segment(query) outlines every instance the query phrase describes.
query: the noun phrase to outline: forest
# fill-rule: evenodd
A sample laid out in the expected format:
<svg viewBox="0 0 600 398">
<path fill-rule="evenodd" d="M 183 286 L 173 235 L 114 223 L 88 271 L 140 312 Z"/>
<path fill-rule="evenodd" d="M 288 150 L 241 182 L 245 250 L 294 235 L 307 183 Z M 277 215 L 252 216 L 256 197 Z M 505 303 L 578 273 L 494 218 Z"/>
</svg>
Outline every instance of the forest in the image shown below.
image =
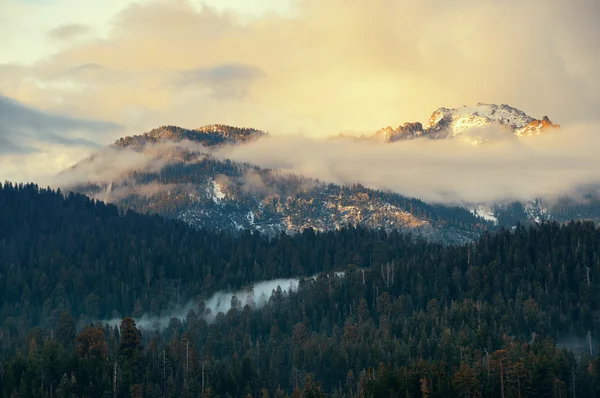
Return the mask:
<svg viewBox="0 0 600 398">
<path fill-rule="evenodd" d="M 351 226 L 322 234 L 309 229 L 295 235 L 270 238 L 249 232 L 238 235 L 194 229 L 180 222 L 122 209 L 82 195 L 44 189 L 32 184 L 0 184 L 0 392 L 7 397 L 516 397 L 600 397 L 600 230 L 593 222 L 547 223 L 488 232 L 472 243 L 456 246 L 430 243 L 407 234 Z M 264 307 L 231 298 L 231 310 L 208 317 L 207 300 L 217 291 L 236 291 L 265 280 L 300 277 L 297 291 L 275 289 Z M 143 328 L 138 320 L 144 315 L 169 317 L 175 305 L 193 304 L 183 319 L 173 317 L 165 328 Z"/>
</svg>

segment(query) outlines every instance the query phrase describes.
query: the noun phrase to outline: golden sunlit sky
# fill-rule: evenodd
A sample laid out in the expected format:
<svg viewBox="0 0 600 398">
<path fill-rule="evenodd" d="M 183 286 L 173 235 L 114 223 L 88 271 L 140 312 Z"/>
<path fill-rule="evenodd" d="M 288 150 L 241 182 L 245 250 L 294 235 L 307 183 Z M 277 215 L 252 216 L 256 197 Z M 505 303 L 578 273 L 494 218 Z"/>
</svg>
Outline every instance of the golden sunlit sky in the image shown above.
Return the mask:
<svg viewBox="0 0 600 398">
<path fill-rule="evenodd" d="M 102 146 L 121 136 L 140 133 L 165 123 L 191 128 L 214 123 L 256 127 L 276 135 L 294 133 L 321 136 L 346 132 L 360 134 L 409 121 L 424 121 L 439 106 L 454 107 L 482 102 L 510 104 L 537 118 L 547 115 L 555 122 L 565 124 L 598 121 L 600 100 L 599 4 L 597 0 L 253 0 L 103 0 L 0 0 L 0 96 L 0 148 L 0 170 L 16 170 L 24 155 L 57 169 L 71 163 L 91 142 Z"/>
</svg>

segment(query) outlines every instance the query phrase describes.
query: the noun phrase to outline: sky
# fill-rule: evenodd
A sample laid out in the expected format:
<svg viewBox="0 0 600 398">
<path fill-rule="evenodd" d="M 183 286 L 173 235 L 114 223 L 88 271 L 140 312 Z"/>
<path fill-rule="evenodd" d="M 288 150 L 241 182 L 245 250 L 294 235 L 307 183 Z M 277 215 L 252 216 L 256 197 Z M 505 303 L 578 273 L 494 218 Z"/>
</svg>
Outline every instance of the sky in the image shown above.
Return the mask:
<svg viewBox="0 0 600 398">
<path fill-rule="evenodd" d="M 100 146 L 105 145 L 124 135 L 138 134 L 166 123 L 192 128 L 214 123 L 253 127 L 278 135 L 304 135 L 319 137 L 340 133 L 363 134 L 409 121 L 425 121 L 438 106 L 455 107 L 481 102 L 510 104 L 537 118 L 547 115 L 562 126 L 596 124 L 600 117 L 600 51 L 600 2 L 593 0 L 383 0 L 362 1 L 350 0 L 103 0 L 0 0 L 0 147 L 0 179 L 36 180 L 70 165 Z"/>
</svg>

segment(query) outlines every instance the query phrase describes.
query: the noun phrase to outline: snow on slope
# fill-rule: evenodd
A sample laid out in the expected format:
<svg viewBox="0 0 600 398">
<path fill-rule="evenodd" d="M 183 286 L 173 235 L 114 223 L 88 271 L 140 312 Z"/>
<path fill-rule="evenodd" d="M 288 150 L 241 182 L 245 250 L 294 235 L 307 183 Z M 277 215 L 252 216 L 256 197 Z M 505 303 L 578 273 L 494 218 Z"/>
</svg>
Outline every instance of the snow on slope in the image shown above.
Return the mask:
<svg viewBox="0 0 600 398">
<path fill-rule="evenodd" d="M 540 133 L 544 128 L 551 127 L 560 127 L 554 124 L 545 116 L 540 120 L 534 118 L 526 114 L 522 111 L 504 104 L 500 105 L 479 103 L 474 106 L 463 106 L 459 108 L 440 108 L 433 113 L 429 120 L 428 127 L 429 131 L 435 131 L 448 130 L 449 136 L 456 137 L 473 128 L 481 128 L 494 124 L 498 124 L 508 128 L 515 136 L 535 135 Z M 479 144 L 480 140 L 469 140 Z"/>
<path fill-rule="evenodd" d="M 504 136 L 528 136 L 540 134 L 545 128 L 556 128 L 560 126 L 554 124 L 545 116 L 540 120 L 534 118 L 517 109 L 504 104 L 500 105 L 479 103 L 474 106 L 464 106 L 457 108 L 440 108 L 433 112 L 425 127 L 420 122 L 406 123 L 395 128 L 389 126 L 379 130 L 373 135 L 367 138 L 375 139 L 385 142 L 393 142 L 424 137 L 435 139 L 453 138 L 471 144 L 479 144 L 500 138 Z M 495 129 L 488 129 L 492 126 L 500 127 Z"/>
<path fill-rule="evenodd" d="M 211 180 L 209 185 L 207 186 L 206 190 L 207 196 L 213 200 L 217 204 L 221 202 L 226 196 L 224 192 L 223 193 L 223 188 L 221 184 L 213 180 Z"/>
<path fill-rule="evenodd" d="M 493 209 L 492 208 L 481 205 L 478 206 L 473 208 L 469 209 L 472 214 L 480 217 L 487 221 L 493 222 L 494 224 L 498 224 L 498 220 L 494 213 Z"/>
</svg>

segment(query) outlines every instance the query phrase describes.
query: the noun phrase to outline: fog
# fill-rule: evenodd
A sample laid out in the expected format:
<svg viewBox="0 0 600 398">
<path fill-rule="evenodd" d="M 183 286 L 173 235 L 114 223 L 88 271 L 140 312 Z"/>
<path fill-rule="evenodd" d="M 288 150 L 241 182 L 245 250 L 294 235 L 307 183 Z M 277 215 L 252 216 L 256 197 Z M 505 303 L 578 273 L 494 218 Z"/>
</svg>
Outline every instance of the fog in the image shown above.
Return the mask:
<svg viewBox="0 0 600 398">
<path fill-rule="evenodd" d="M 578 337 L 572 335 L 565 337 L 559 338 L 557 342 L 557 348 L 562 349 L 568 350 L 580 355 L 589 356 L 590 354 L 590 342 L 586 336 Z M 592 337 L 591 342 L 592 352 L 593 356 L 598 354 L 599 341 Z"/>
<path fill-rule="evenodd" d="M 441 203 L 488 202 L 503 200 L 530 200 L 540 196 L 547 199 L 573 193 L 582 186 L 600 183 L 600 124 L 564 126 L 560 129 L 544 132 L 538 136 L 517 138 L 497 125 L 469 132 L 492 141 L 481 145 L 472 145 L 454 139 L 432 140 L 424 138 L 390 144 L 348 139 L 322 139 L 303 136 L 270 136 L 245 145 L 228 146 L 215 151 L 215 156 L 298 174 L 340 184 L 360 183 L 373 189 L 388 190 L 429 202 Z"/>
<path fill-rule="evenodd" d="M 126 147 L 106 147 L 94 152 L 86 158 L 59 173 L 42 179 L 42 183 L 65 189 L 82 184 L 108 184 L 112 182 L 127 180 L 132 171 L 140 171 L 148 173 L 158 172 L 169 163 L 179 161 L 182 152 L 197 152 L 199 157 L 205 156 L 208 151 L 206 147 L 194 142 L 184 140 L 179 142 L 168 142 L 150 143 L 146 145 L 139 151 Z M 120 197 L 124 193 L 115 192 L 116 197 Z M 152 192 L 149 188 L 145 193 Z"/>
<path fill-rule="evenodd" d="M 253 309 L 259 309 L 265 306 L 274 292 L 280 287 L 283 293 L 296 292 L 298 289 L 300 279 L 275 279 L 277 280 L 264 281 L 256 283 L 252 288 L 240 290 L 236 292 L 216 292 L 205 304 L 206 308 L 210 309 L 210 313 L 205 316 L 208 321 L 212 321 L 219 312 L 226 313 L 232 308 L 232 300 L 235 295 L 240 305 L 239 310 L 246 305 Z"/>
<path fill-rule="evenodd" d="M 300 278 L 289 278 L 285 279 L 279 279 L 260 281 L 248 287 L 234 292 L 228 291 L 219 291 L 214 294 L 203 303 L 205 312 L 198 315 L 204 318 L 208 322 L 212 322 L 219 313 L 225 314 L 232 309 L 232 300 L 235 295 L 239 303 L 238 311 L 242 309 L 247 305 L 254 310 L 260 309 L 267 305 L 274 291 L 281 287 L 282 294 L 286 295 L 291 292 L 296 292 L 299 287 Z M 154 316 L 146 314 L 138 318 L 134 318 L 137 326 L 143 329 L 163 329 L 167 327 L 173 318 L 183 321 L 187 316 L 190 310 L 195 310 L 197 313 L 199 309 L 198 303 L 191 301 L 184 305 L 178 305 L 159 316 Z M 115 318 L 101 322 L 107 323 L 112 326 L 119 326 L 122 320 L 119 318 Z M 343 277 L 344 272 L 335 272 L 336 277 Z M 316 279 L 316 275 L 307 279 Z"/>
</svg>

